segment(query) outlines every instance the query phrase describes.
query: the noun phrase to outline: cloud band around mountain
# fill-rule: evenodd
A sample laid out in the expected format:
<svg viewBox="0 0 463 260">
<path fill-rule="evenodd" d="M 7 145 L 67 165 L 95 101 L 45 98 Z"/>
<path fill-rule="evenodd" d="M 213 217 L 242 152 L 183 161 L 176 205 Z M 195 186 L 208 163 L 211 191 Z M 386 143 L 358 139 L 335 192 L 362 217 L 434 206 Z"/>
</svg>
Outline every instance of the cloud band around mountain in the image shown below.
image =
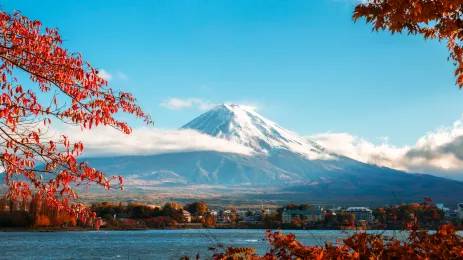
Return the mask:
<svg viewBox="0 0 463 260">
<path fill-rule="evenodd" d="M 359 161 L 411 172 L 422 173 L 426 173 L 463 180 L 463 138 L 463 117 L 456 121 L 452 126 L 438 129 L 423 136 L 418 139 L 414 146 L 406 146 L 400 147 L 390 144 L 386 140 L 382 143 L 377 145 L 360 137 L 345 133 L 331 133 L 315 134 L 307 138 L 323 146 L 330 151 L 339 154 L 344 155 Z"/>
<path fill-rule="evenodd" d="M 438 129 L 419 138 L 414 146 L 406 146 L 400 147 L 389 143 L 386 137 L 381 144 L 375 144 L 360 137 L 345 133 L 325 133 L 312 135 L 307 138 L 317 143 L 331 152 L 349 157 L 362 162 L 417 173 L 426 173 L 456 179 L 463 180 L 463 116 L 451 126 Z M 93 156 L 136 155 L 142 155 L 197 151 L 212 151 L 250 155 L 254 153 L 252 149 L 234 142 L 214 137 L 191 130 L 162 130 L 143 128 L 135 129 L 131 135 L 125 135 L 114 129 L 99 127 L 91 131 L 85 131 L 72 127 L 68 127 L 59 132 L 69 136 L 74 140 L 83 142 L 85 146 L 84 156 Z"/>
<path fill-rule="evenodd" d="M 234 153 L 246 155 L 251 155 L 253 151 L 249 148 L 239 144 L 206 135 L 193 130 L 163 130 L 144 128 L 134 129 L 130 136 L 108 127 L 100 127 L 87 131 L 82 131 L 76 127 L 66 127 L 61 133 L 68 136 L 76 141 L 82 141 L 85 147 L 83 156 L 89 157 L 96 156 L 140 155 L 148 155 L 179 152 L 204 151 L 214 151 L 228 153 Z"/>
</svg>

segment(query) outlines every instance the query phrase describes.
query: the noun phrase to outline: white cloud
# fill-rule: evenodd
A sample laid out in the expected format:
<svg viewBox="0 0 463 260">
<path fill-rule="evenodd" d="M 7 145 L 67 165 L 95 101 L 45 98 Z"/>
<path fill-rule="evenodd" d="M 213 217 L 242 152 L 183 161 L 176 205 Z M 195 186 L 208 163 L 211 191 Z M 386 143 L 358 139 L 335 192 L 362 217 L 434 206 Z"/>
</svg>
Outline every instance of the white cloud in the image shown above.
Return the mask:
<svg viewBox="0 0 463 260">
<path fill-rule="evenodd" d="M 463 117 L 456 121 L 452 126 L 438 129 L 423 136 L 418 139 L 414 146 L 407 146 L 399 147 L 389 143 L 387 138 L 382 137 L 382 142 L 378 145 L 356 136 L 351 135 L 347 133 L 328 133 L 312 135 L 307 138 L 323 146 L 330 151 L 364 162 L 411 172 L 424 173 L 460 179 L 463 179 L 463 146 Z"/>
<path fill-rule="evenodd" d="M 402 165 L 401 161 L 406 152 L 411 148 L 407 147 L 397 147 L 384 142 L 380 145 L 376 145 L 371 142 L 355 136 L 353 136 L 347 133 L 325 133 L 323 134 L 318 134 L 310 136 L 308 138 L 324 147 L 331 152 L 343 155 L 362 162 L 375 164 L 403 170 L 407 170 L 407 168 Z"/>
<path fill-rule="evenodd" d="M 116 76 L 119 78 L 117 79 L 126 80 L 128 79 L 128 77 L 125 73 L 118 71 L 116 74 Z"/>
<path fill-rule="evenodd" d="M 193 108 L 191 107 L 201 110 L 208 110 L 217 105 L 209 102 L 206 102 L 200 99 L 196 98 L 180 99 L 182 98 L 170 98 L 167 100 L 163 101 L 160 105 L 161 107 L 165 107 L 172 110 L 180 110 L 186 108 Z"/>
<path fill-rule="evenodd" d="M 76 141 L 81 141 L 84 145 L 84 156 L 102 156 L 125 155 L 147 155 L 177 152 L 200 151 L 214 151 L 228 153 L 235 153 L 248 155 L 252 154 L 252 149 L 236 143 L 202 134 L 193 130 L 163 130 L 144 128 L 134 129 L 130 135 L 126 135 L 112 128 L 106 127 L 99 127 L 95 128 L 90 131 L 86 130 L 82 131 L 76 127 L 66 126 L 61 133 L 70 137 Z"/>
<path fill-rule="evenodd" d="M 112 75 L 103 69 L 100 69 L 98 72 L 98 76 L 100 76 L 102 78 L 107 81 L 111 81 L 113 77 Z"/>
<path fill-rule="evenodd" d="M 107 71 L 103 69 L 101 69 L 98 71 L 98 75 L 107 81 L 111 81 L 114 77 L 113 74 L 112 74 Z M 116 75 L 117 79 L 123 80 L 127 80 L 128 78 L 128 76 L 124 73 L 119 71 L 115 73 L 117 74 Z"/>
</svg>

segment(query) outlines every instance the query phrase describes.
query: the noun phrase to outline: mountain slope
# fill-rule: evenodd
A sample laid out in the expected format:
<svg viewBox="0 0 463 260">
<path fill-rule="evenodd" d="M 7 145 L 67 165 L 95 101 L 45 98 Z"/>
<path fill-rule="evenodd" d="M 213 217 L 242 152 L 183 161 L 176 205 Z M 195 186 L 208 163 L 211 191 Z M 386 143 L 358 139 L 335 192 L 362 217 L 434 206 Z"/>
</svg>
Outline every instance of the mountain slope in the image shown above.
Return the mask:
<svg viewBox="0 0 463 260">
<path fill-rule="evenodd" d="M 162 188 L 171 187 L 169 197 L 184 197 L 183 189 L 176 189 L 172 187 L 200 187 L 206 185 L 211 192 L 218 188 L 222 190 L 219 194 L 225 198 L 239 198 L 254 199 L 254 201 L 269 200 L 333 204 L 378 206 L 379 205 L 421 201 L 425 197 L 431 197 L 435 201 L 452 205 L 456 205 L 463 196 L 463 183 L 429 175 L 411 174 L 382 167 L 365 164 L 341 171 L 323 171 L 324 167 L 307 160 L 299 161 L 293 157 L 294 161 L 288 162 L 283 159 L 277 164 L 264 157 L 248 157 L 240 155 L 211 152 L 188 152 L 146 156 L 128 156 L 109 158 L 88 158 L 90 165 L 109 174 L 123 175 L 125 179 L 126 192 L 140 192 L 144 190 L 154 193 L 158 192 L 163 193 L 167 191 Z M 249 191 L 243 194 L 243 189 Z M 343 163 L 338 159 L 337 163 Z"/>
<path fill-rule="evenodd" d="M 162 176 L 158 174 L 159 172 L 170 173 L 168 177 L 171 179 L 176 179 L 177 183 L 219 185 L 229 185 L 246 184 L 254 186 L 265 185 L 271 184 L 275 185 L 285 180 L 289 176 L 293 178 L 301 178 L 298 176 L 292 176 L 291 173 L 277 167 L 268 162 L 265 158 L 257 156 L 250 157 L 241 155 L 234 154 L 213 152 L 195 152 L 175 153 L 146 156 L 126 156 L 110 158 L 88 158 L 87 161 L 94 167 L 106 172 L 113 174 L 122 175 L 129 179 L 153 179 L 149 176 L 157 175 L 156 180 L 163 184 Z M 175 175 L 176 178 L 171 178 Z"/>
<path fill-rule="evenodd" d="M 228 196 L 243 196 L 243 189 L 253 190 L 260 189 L 259 194 L 247 194 L 248 198 L 263 199 L 285 199 L 294 201 L 343 202 L 356 202 L 379 204 L 391 203 L 391 198 L 399 197 L 408 201 L 420 201 L 424 197 L 432 197 L 444 203 L 456 203 L 463 195 L 463 183 L 427 175 L 411 174 L 383 167 L 363 163 L 344 156 L 329 153 L 322 147 L 290 131 L 263 117 L 248 107 L 233 105 L 221 105 L 201 115 L 181 128 L 192 129 L 219 138 L 225 139 L 252 148 L 255 152 L 252 156 L 211 151 L 174 153 L 145 156 L 125 156 L 109 158 L 89 158 L 88 162 L 94 167 L 111 174 L 121 175 L 125 177 L 128 190 L 160 187 L 192 187 L 196 185 L 224 188 L 223 192 Z M 240 194 L 233 194 L 233 189 L 241 188 Z"/>
</svg>

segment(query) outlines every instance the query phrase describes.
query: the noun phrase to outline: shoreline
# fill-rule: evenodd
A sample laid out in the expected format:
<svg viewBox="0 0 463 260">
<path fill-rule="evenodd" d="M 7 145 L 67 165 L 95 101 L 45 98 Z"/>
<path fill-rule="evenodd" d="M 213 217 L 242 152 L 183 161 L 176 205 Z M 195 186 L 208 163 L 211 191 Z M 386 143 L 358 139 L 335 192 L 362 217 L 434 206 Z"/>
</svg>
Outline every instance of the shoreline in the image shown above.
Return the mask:
<svg viewBox="0 0 463 260">
<path fill-rule="evenodd" d="M 0 228 L 0 232 L 63 232 L 88 232 L 92 231 L 96 232 L 105 231 L 139 231 L 162 230 L 176 230 L 209 229 L 225 230 L 224 229 L 230 230 L 232 229 L 241 230 L 245 229 L 250 230 L 268 230 L 270 229 L 254 228 L 206 228 L 143 228 L 123 229 L 105 228 L 101 228 L 98 230 L 88 228 L 78 227 L 71 227 L 67 228 L 55 227 L 57 228 L 49 227 L 32 228 L 18 227 L 10 227 L 6 228 Z M 283 231 L 338 231 L 342 232 L 349 231 L 361 231 L 362 229 L 306 229 L 280 229 Z M 400 229 L 367 229 L 364 231 L 403 231 Z M 423 229 L 429 231 L 433 231 L 433 229 Z M 456 231 L 461 231 L 460 229 Z"/>
</svg>

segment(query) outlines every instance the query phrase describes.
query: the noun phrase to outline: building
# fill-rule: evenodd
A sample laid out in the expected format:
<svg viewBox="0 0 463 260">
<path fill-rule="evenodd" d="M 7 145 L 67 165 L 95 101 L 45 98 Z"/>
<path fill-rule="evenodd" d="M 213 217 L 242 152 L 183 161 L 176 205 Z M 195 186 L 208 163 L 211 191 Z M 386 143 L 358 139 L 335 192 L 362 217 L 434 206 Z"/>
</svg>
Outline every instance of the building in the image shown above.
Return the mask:
<svg viewBox="0 0 463 260">
<path fill-rule="evenodd" d="M 185 210 L 183 210 L 183 220 L 186 222 L 190 223 L 191 221 L 191 216 L 190 212 L 189 212 Z"/>
<path fill-rule="evenodd" d="M 458 215 L 460 219 L 463 219 L 463 203 L 459 203 L 457 209 Z"/>
<path fill-rule="evenodd" d="M 247 213 L 247 211 L 244 211 L 242 210 L 237 212 L 238 218 L 243 219 L 246 217 Z"/>
<path fill-rule="evenodd" d="M 449 220 L 453 219 L 458 218 L 458 211 L 456 210 L 452 211 L 448 210 L 450 211 L 444 212 L 445 219 Z"/>
<path fill-rule="evenodd" d="M 291 223 L 293 218 L 292 211 L 293 210 L 283 210 L 282 215 L 282 223 Z"/>
<path fill-rule="evenodd" d="M 355 216 L 355 220 L 358 221 L 369 221 L 373 220 L 373 216 L 372 212 L 373 211 L 368 208 L 364 207 L 350 207 L 345 211 L 349 214 L 353 214 Z"/>
<path fill-rule="evenodd" d="M 231 222 L 230 217 L 228 215 L 220 214 L 218 216 L 217 214 L 216 221 L 218 223 L 227 223 Z"/>
<path fill-rule="evenodd" d="M 441 210 L 445 213 L 450 211 L 451 210 L 443 205 L 445 204 L 436 204 L 436 207 Z"/>
<path fill-rule="evenodd" d="M 260 224 L 261 222 L 261 217 L 259 216 L 248 216 L 246 217 L 245 217 L 243 221 L 244 223 L 255 224 Z"/>
<path fill-rule="evenodd" d="M 324 211 L 322 209 L 318 208 L 317 209 L 299 210 L 283 210 L 282 215 L 282 223 L 292 223 L 293 220 L 298 218 L 304 221 L 313 222 L 311 223 L 322 221 L 324 221 L 325 215 Z"/>
</svg>

